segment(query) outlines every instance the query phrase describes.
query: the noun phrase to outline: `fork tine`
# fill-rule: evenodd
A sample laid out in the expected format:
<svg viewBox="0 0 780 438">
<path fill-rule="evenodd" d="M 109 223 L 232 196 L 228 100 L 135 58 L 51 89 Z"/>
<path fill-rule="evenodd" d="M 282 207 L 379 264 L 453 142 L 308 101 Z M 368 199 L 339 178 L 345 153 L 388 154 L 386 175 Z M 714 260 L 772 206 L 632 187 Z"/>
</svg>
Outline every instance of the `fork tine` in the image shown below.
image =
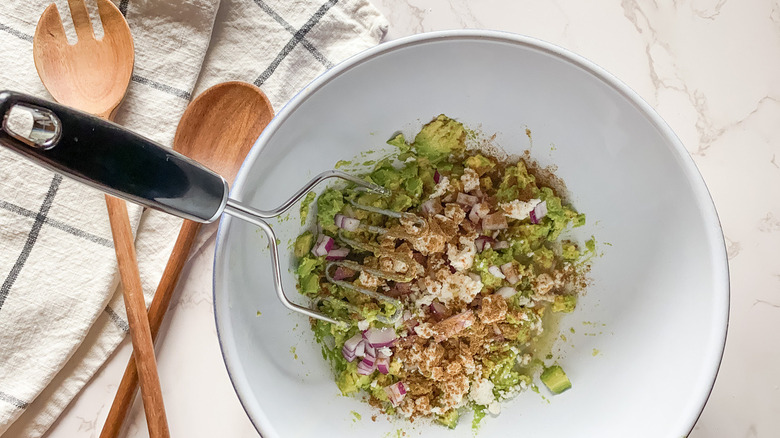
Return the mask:
<svg viewBox="0 0 780 438">
<path fill-rule="evenodd" d="M 62 43 L 67 44 L 67 39 L 62 21 L 56 4 L 52 3 L 45 9 L 40 18 L 36 27 L 36 37 L 34 40 L 56 41 Z"/>
<path fill-rule="evenodd" d="M 98 11 L 104 31 L 106 34 L 111 31 L 105 30 L 118 24 L 127 27 L 126 21 L 120 10 L 109 0 L 97 0 Z"/>
<path fill-rule="evenodd" d="M 92 25 L 86 5 L 85 0 L 68 0 L 68 4 L 78 39 L 80 41 L 91 39 L 95 39 Z"/>
</svg>

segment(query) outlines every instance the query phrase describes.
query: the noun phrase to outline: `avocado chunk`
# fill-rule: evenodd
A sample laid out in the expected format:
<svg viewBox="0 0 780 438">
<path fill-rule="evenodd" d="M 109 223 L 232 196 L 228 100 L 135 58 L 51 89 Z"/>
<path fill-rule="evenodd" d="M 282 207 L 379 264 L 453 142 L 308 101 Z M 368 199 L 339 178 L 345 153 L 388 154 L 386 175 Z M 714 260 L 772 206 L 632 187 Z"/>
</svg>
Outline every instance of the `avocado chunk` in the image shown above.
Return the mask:
<svg viewBox="0 0 780 438">
<path fill-rule="evenodd" d="M 312 245 L 314 240 L 313 235 L 310 231 L 307 231 L 302 234 L 296 238 L 294 245 L 294 253 L 295 257 L 300 258 L 304 256 L 312 249 Z"/>
<path fill-rule="evenodd" d="M 413 147 L 420 156 L 428 158 L 434 164 L 445 159 L 451 154 L 459 154 L 465 150 L 465 144 L 466 132 L 462 124 L 442 114 L 432 121 L 424 126 L 414 139 Z"/>
<path fill-rule="evenodd" d="M 441 424 L 453 430 L 457 425 L 459 418 L 459 411 L 455 409 L 451 409 L 451 410 L 444 414 L 438 417 L 436 421 Z"/>
<path fill-rule="evenodd" d="M 319 290 L 319 277 L 315 274 L 311 274 L 301 279 L 300 283 L 301 289 L 301 293 L 305 294 L 310 295 L 316 294 Z"/>
<path fill-rule="evenodd" d="M 470 168 L 477 172 L 477 174 L 481 177 L 487 172 L 495 167 L 495 163 L 490 159 L 480 154 L 478 154 L 473 156 L 469 157 L 465 160 L 465 165 Z"/>
<path fill-rule="evenodd" d="M 387 141 L 387 144 L 398 147 L 401 153 L 408 153 L 410 149 L 410 145 L 406 141 L 405 137 L 401 132 L 394 136 L 394 137 Z"/>
<path fill-rule="evenodd" d="M 560 366 L 554 365 L 544 370 L 540 377 L 541 380 L 553 394 L 559 394 L 572 387 L 572 384 L 563 370 Z"/>
<path fill-rule="evenodd" d="M 570 313 L 575 310 L 577 299 L 576 295 L 557 295 L 554 299 L 552 306 L 552 312 Z"/>
<path fill-rule="evenodd" d="M 319 224 L 324 227 L 331 226 L 335 229 L 334 220 L 335 215 L 339 213 L 344 206 L 343 195 L 340 191 L 333 189 L 328 189 L 322 193 L 317 200 L 317 216 Z"/>
</svg>

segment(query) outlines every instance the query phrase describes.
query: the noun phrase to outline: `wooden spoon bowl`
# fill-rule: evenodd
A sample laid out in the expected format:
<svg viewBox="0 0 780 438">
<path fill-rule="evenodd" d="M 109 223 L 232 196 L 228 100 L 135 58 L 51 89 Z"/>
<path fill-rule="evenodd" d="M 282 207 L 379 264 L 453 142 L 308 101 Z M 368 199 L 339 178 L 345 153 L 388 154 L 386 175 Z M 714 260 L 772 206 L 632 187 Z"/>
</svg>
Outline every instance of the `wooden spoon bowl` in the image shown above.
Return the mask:
<svg viewBox="0 0 780 438">
<path fill-rule="evenodd" d="M 59 12 L 55 4 L 49 5 L 42 15 L 35 32 L 33 50 L 36 69 L 46 89 L 58 102 L 104 118 L 111 118 L 112 113 L 123 99 L 132 76 L 134 57 L 134 45 L 128 24 L 117 7 L 108 0 L 98 0 L 97 5 L 105 35 L 99 41 L 95 36 L 86 6 L 82 0 L 68 0 L 78 40 L 73 46 L 68 42 Z"/>
</svg>

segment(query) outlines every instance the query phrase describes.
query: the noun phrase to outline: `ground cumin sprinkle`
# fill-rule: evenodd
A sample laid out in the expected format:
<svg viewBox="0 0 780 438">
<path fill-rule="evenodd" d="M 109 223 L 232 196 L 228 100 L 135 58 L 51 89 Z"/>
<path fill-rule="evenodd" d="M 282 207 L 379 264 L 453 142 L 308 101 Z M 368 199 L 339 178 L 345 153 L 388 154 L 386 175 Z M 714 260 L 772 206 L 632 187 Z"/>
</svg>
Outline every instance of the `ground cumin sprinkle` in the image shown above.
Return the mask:
<svg viewBox="0 0 780 438">
<path fill-rule="evenodd" d="M 410 144 L 401 134 L 388 142 L 398 148 L 397 153 L 379 162 L 364 178 L 391 191 L 389 197 L 358 190 L 351 186 L 327 189 L 316 200 L 317 231 L 305 231 L 295 242 L 299 291 L 313 300 L 321 311 L 342 322 L 338 325 L 312 319 L 312 328 L 334 370 L 338 387 L 343 394 L 365 393 L 370 404 L 385 413 L 410 419 L 431 418 L 446 426 L 455 427 L 463 410 L 474 409 L 477 420 L 487 413 L 498 415 L 504 402 L 531 385 L 534 368 L 547 368 L 541 379 L 555 394 L 571 386 L 560 367 L 545 367 L 536 347 L 549 314 L 571 312 L 584 285 L 589 260 L 594 252 L 594 240 L 582 246 L 560 236 L 567 230 L 585 224 L 585 217 L 563 201 L 558 191 L 542 182 L 557 180 L 551 173 L 532 166 L 528 158 L 502 161 L 484 151 L 466 148 L 467 131 L 459 122 L 442 115 L 423 127 Z M 397 305 L 359 292 L 366 289 L 396 300 Z M 387 211 L 402 213 L 393 218 Z"/>
</svg>

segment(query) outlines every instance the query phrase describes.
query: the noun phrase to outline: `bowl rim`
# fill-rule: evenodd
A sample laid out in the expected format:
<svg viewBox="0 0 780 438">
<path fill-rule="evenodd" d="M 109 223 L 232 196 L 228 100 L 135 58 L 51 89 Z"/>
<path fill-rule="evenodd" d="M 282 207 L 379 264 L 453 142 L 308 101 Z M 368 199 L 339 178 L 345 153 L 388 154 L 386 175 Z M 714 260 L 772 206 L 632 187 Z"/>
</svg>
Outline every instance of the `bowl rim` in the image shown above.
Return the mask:
<svg viewBox="0 0 780 438">
<path fill-rule="evenodd" d="M 242 164 L 230 191 L 230 196 L 239 200 L 246 190 L 245 183 L 250 165 L 254 163 L 272 135 L 285 120 L 316 91 L 349 70 L 380 55 L 407 47 L 441 41 L 455 40 L 470 41 L 491 41 L 519 45 L 548 54 L 584 70 L 620 94 L 636 107 L 669 141 L 688 180 L 698 205 L 705 216 L 705 229 L 707 238 L 715 249 L 711 255 L 711 261 L 715 269 L 716 290 L 712 290 L 715 300 L 713 338 L 719 341 L 710 347 L 711 365 L 704 371 L 709 377 L 710 384 L 692 398 L 698 408 L 689 412 L 689 427 L 686 435 L 691 432 L 702 413 L 711 394 L 722 362 L 728 330 L 730 302 L 730 280 L 726 245 L 720 221 L 711 195 L 693 159 L 679 138 L 653 107 L 636 92 L 616 77 L 598 65 L 582 56 L 556 45 L 536 38 L 505 31 L 477 29 L 461 29 L 427 32 L 403 37 L 376 45 L 350 57 L 318 76 L 290 99 L 276 115 L 260 135 Z M 242 407 L 260 436 L 278 436 L 269 419 L 259 407 L 251 406 L 256 400 L 232 345 L 227 345 L 223 337 L 225 331 L 231 331 L 228 324 L 222 327 L 218 297 L 218 261 L 224 257 L 226 245 L 222 245 L 233 218 L 224 214 L 218 226 L 215 246 L 212 277 L 212 295 L 217 336 L 228 376 Z"/>
</svg>

